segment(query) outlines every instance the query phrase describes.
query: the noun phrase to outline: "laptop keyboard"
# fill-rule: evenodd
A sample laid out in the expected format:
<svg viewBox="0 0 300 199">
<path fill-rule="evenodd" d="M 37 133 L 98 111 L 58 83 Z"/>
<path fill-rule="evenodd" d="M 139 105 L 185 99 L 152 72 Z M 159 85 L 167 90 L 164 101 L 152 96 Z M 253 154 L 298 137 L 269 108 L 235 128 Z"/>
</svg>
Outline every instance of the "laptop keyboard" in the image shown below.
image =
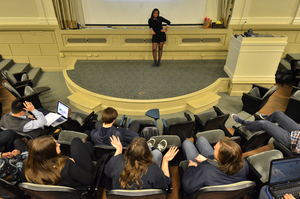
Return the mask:
<svg viewBox="0 0 300 199">
<path fill-rule="evenodd" d="M 56 122 L 60 122 L 64 121 L 61 117 L 57 119 Z"/>
<path fill-rule="evenodd" d="M 300 187 L 291 187 L 293 188 L 289 188 L 281 190 L 274 190 L 274 192 L 277 196 L 279 198 L 284 198 L 282 197 L 286 194 L 292 194 L 296 199 L 300 199 L 299 195 L 300 191 Z"/>
</svg>

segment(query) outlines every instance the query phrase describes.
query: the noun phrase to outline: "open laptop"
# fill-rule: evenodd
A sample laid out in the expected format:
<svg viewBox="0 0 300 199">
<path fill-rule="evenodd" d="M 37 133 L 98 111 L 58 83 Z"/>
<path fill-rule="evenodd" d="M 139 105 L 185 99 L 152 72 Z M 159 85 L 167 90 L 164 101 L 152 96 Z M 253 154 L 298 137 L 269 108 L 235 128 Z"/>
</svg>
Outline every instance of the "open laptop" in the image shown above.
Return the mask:
<svg viewBox="0 0 300 199">
<path fill-rule="evenodd" d="M 55 127 L 67 121 L 69 114 L 70 108 L 66 105 L 59 101 L 58 101 L 56 113 L 50 113 L 46 115 L 46 118 L 48 122 L 48 124 L 52 126 L 53 127 Z"/>
<path fill-rule="evenodd" d="M 300 157 L 298 158 L 293 158 L 283 159 L 273 160 L 271 161 L 269 177 L 269 193 L 276 199 L 281 199 L 286 193 L 291 194 L 296 198 L 300 198 L 299 196 L 300 190 Z"/>
</svg>

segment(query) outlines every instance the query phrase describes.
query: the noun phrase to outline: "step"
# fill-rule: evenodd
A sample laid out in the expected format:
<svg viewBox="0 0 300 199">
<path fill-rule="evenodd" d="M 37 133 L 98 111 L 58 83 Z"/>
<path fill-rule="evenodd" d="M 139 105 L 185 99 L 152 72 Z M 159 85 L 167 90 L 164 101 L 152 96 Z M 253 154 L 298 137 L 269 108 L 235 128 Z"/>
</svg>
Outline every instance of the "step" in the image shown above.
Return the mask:
<svg viewBox="0 0 300 199">
<path fill-rule="evenodd" d="M 202 97 L 198 99 L 193 101 L 187 102 L 187 110 L 191 111 L 193 114 L 197 114 L 206 110 L 212 107 L 217 104 L 219 100 L 221 97 L 218 95 L 214 93 L 209 93 L 207 94 L 206 94 Z"/>
<path fill-rule="evenodd" d="M 70 104 L 88 113 L 93 112 L 91 111 L 99 112 L 101 109 L 101 102 L 84 97 L 80 94 L 79 93 L 75 93 L 67 97 L 70 101 Z"/>
<path fill-rule="evenodd" d="M 287 54 L 285 59 L 289 62 L 291 63 L 292 60 L 300 60 L 300 54 L 298 53 L 290 53 L 288 54 Z"/>
<path fill-rule="evenodd" d="M 281 59 L 278 67 L 279 70 L 291 70 L 291 66 L 289 61 L 288 63 L 288 60 L 285 59 Z"/>
<path fill-rule="evenodd" d="M 41 78 L 42 72 L 41 68 L 30 68 L 30 69 L 27 73 L 30 79 L 31 79 L 34 86 L 34 88 L 37 84 L 40 78 Z"/>
<path fill-rule="evenodd" d="M 30 64 L 28 63 L 16 63 L 12 65 L 8 70 L 11 74 L 23 72 L 28 72 L 26 71 L 30 70 Z"/>
<path fill-rule="evenodd" d="M 0 71 L 3 70 L 8 70 L 14 63 L 15 62 L 11 59 L 4 59 L 0 61 Z"/>
</svg>

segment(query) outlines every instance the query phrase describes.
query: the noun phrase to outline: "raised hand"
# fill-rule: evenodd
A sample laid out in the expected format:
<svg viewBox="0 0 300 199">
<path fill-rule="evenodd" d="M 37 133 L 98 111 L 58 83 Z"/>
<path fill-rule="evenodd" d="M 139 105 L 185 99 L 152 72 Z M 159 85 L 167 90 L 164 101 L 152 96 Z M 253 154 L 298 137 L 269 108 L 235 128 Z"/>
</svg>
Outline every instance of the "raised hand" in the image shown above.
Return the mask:
<svg viewBox="0 0 300 199">
<path fill-rule="evenodd" d="M 33 104 L 30 102 L 26 101 L 22 104 L 25 106 L 24 110 L 32 112 L 34 109 L 35 111 L 35 108 Z"/>
<path fill-rule="evenodd" d="M 167 153 L 164 155 L 163 160 L 167 161 L 168 162 L 170 161 L 175 157 L 179 150 L 176 146 L 171 146 Z"/>
<path fill-rule="evenodd" d="M 122 152 L 122 148 L 123 150 L 122 144 L 118 136 L 117 138 L 114 134 L 111 138 L 110 136 L 111 143 L 114 148 L 116 148 L 115 156 L 116 155 L 121 154 Z"/>
</svg>

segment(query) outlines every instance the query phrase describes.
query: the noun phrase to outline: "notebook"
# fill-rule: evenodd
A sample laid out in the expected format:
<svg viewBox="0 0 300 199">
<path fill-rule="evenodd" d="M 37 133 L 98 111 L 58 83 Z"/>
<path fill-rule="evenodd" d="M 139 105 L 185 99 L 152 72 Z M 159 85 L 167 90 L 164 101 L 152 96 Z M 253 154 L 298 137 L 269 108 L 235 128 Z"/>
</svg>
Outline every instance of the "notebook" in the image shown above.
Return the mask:
<svg viewBox="0 0 300 199">
<path fill-rule="evenodd" d="M 300 188 L 300 157 L 298 158 L 280 159 L 271 161 L 269 177 L 269 191 L 272 196 L 276 199 L 280 199 L 287 193 L 293 194 L 295 198 L 299 198 Z"/>
<path fill-rule="evenodd" d="M 66 105 L 59 101 L 58 102 L 56 112 L 57 113 L 50 113 L 45 116 L 47 120 L 47 124 L 45 125 L 55 127 L 67 121 L 69 114 L 70 108 Z"/>
</svg>

